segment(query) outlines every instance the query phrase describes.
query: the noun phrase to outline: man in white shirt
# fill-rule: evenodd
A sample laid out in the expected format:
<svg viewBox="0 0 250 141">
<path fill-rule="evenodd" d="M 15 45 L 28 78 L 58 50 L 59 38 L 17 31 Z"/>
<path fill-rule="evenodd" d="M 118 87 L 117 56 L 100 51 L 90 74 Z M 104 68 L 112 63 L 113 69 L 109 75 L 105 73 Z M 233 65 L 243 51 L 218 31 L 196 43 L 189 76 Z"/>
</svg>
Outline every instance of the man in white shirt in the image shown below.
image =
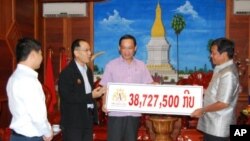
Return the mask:
<svg viewBox="0 0 250 141">
<path fill-rule="evenodd" d="M 11 141 L 49 141 L 53 139 L 53 134 L 50 123 L 48 121 L 47 117 L 47 113 L 45 101 L 45 96 L 41 84 L 38 79 L 38 73 L 34 70 L 39 69 L 43 58 L 42 59 L 42 55 L 41 46 L 39 42 L 33 39 L 27 38 L 23 38 L 18 41 L 16 48 L 16 55 L 17 67 L 9 79 L 7 85 L 7 92 L 9 104 L 9 108 L 12 115 L 12 118 L 10 126 L 11 130 Z"/>
</svg>

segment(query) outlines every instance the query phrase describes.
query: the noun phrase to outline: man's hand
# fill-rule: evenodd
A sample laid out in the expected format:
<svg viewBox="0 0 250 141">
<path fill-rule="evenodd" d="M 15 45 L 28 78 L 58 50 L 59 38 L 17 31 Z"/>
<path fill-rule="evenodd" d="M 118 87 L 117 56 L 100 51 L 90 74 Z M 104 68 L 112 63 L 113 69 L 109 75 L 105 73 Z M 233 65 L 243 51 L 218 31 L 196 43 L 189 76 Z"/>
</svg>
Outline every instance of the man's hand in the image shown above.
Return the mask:
<svg viewBox="0 0 250 141">
<path fill-rule="evenodd" d="M 51 136 L 49 137 L 43 136 L 43 140 L 46 141 L 51 141 L 53 138 L 53 130 L 51 128 Z"/>
<path fill-rule="evenodd" d="M 95 88 L 92 92 L 92 97 L 95 98 L 102 97 L 100 96 L 104 95 L 105 91 L 106 93 L 106 88 L 104 87 L 99 87 Z"/>
<path fill-rule="evenodd" d="M 102 111 L 106 114 L 107 114 L 107 108 L 105 103 L 102 107 Z"/>
<path fill-rule="evenodd" d="M 153 81 L 155 82 L 150 83 L 152 84 L 157 85 L 161 84 L 158 82 Z"/>
<path fill-rule="evenodd" d="M 204 112 L 203 108 L 198 108 L 200 109 L 197 109 L 193 112 L 191 113 L 191 117 L 199 118 L 203 116 Z"/>
</svg>

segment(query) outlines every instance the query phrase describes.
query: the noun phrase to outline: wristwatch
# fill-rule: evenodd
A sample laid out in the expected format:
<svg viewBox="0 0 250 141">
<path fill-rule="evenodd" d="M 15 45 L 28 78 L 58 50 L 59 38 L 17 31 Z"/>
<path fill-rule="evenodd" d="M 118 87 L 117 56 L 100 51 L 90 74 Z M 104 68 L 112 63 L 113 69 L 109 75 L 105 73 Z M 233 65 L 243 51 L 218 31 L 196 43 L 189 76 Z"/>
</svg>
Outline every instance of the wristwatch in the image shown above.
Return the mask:
<svg viewBox="0 0 250 141">
<path fill-rule="evenodd" d="M 202 115 L 203 117 L 206 113 L 205 108 L 202 108 Z"/>
</svg>

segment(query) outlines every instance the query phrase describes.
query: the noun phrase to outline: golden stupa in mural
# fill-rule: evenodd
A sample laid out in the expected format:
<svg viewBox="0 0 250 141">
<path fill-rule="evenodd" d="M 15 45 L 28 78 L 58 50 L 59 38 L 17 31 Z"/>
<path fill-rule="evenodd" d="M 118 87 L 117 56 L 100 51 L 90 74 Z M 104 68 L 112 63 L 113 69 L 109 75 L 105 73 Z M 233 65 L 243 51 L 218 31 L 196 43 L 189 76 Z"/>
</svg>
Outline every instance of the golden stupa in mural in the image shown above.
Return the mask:
<svg viewBox="0 0 250 141">
<path fill-rule="evenodd" d="M 165 39 L 166 33 L 163 24 L 161 14 L 161 9 L 159 1 L 156 8 L 155 20 L 151 30 L 151 36 L 150 40 L 147 45 L 147 54 L 148 52 L 147 66 L 150 72 L 153 76 L 158 76 L 162 78 L 162 83 L 166 82 L 175 81 L 176 83 L 177 78 L 177 74 L 170 63 L 169 58 L 169 50 L 170 46 L 169 42 Z"/>
</svg>

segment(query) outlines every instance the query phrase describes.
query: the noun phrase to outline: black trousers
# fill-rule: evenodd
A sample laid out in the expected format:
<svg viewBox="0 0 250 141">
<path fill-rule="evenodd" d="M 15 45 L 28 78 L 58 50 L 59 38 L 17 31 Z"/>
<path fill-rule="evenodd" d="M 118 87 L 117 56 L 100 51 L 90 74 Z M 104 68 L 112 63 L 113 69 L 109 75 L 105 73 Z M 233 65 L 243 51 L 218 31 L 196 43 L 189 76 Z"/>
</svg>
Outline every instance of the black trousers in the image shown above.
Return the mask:
<svg viewBox="0 0 250 141">
<path fill-rule="evenodd" d="M 91 109 L 89 109 L 89 119 L 86 123 L 85 127 L 83 129 L 75 128 L 71 128 L 63 127 L 62 129 L 62 133 L 63 141 L 93 141 L 93 110 Z"/>
<path fill-rule="evenodd" d="M 125 117 L 108 117 L 108 141 L 137 141 L 137 135 L 140 122 L 140 117 L 136 117 L 129 116 Z"/>
<path fill-rule="evenodd" d="M 62 132 L 63 137 L 63 141 L 93 141 L 93 130 L 92 128 L 88 129 L 79 129 L 65 128 L 67 129 L 63 129 Z"/>
<path fill-rule="evenodd" d="M 221 137 L 215 136 L 208 134 L 204 133 L 204 141 L 229 141 L 229 137 Z"/>
</svg>

